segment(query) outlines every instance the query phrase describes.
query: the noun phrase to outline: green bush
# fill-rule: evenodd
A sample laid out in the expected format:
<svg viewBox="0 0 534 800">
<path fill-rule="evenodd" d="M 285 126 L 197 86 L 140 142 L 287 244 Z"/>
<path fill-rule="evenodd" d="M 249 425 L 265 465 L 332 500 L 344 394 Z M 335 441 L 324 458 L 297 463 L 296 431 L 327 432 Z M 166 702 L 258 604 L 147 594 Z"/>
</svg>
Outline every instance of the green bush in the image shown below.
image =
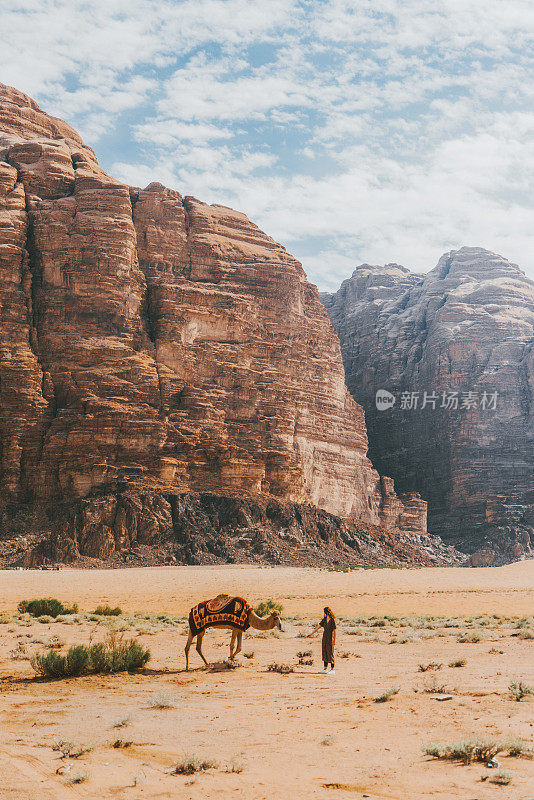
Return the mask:
<svg viewBox="0 0 534 800">
<path fill-rule="evenodd" d="M 94 610 L 93 614 L 100 616 L 118 616 L 122 614 L 122 610 L 119 606 L 114 607 L 110 607 L 108 604 L 104 606 L 100 605 Z"/>
<path fill-rule="evenodd" d="M 69 648 L 66 657 L 65 667 L 67 676 L 78 676 L 88 671 L 91 661 L 90 654 L 87 647 L 83 645 L 77 645 Z"/>
<path fill-rule="evenodd" d="M 30 661 L 31 665 L 37 673 L 50 678 L 60 678 L 65 676 L 66 672 L 66 657 L 53 650 L 45 654 L 37 654 L 33 655 Z"/>
<path fill-rule="evenodd" d="M 143 648 L 137 641 L 131 641 L 109 644 L 98 643 L 88 647 L 84 645 L 77 645 L 70 648 L 65 656 L 52 650 L 45 654 L 39 653 L 34 655 L 31 660 L 32 666 L 37 673 L 45 677 L 54 678 L 72 677 L 90 673 L 100 673 L 107 674 L 125 671 L 132 672 L 144 666 L 150 658 L 150 651 Z"/>
<path fill-rule="evenodd" d="M 28 601 L 24 600 L 18 604 L 18 611 L 21 613 L 27 613 L 34 617 L 48 616 L 54 619 L 60 615 L 67 614 L 74 614 L 78 612 L 78 607 L 76 603 L 70 608 L 64 606 L 60 601 L 55 598 L 43 598 Z"/>
<path fill-rule="evenodd" d="M 283 611 L 283 605 L 274 601 L 270 598 L 269 600 L 261 602 L 254 608 L 254 612 L 255 612 L 257 616 L 264 617 L 269 615 L 274 612 L 281 614 Z"/>
</svg>

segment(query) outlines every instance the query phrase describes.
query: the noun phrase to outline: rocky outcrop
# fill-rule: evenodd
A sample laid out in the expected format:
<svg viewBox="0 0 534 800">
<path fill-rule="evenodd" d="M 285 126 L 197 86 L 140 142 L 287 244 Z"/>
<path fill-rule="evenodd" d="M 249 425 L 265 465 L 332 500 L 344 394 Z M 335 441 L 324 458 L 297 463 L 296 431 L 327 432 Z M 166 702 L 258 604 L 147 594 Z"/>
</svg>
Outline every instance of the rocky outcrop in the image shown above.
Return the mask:
<svg viewBox="0 0 534 800">
<path fill-rule="evenodd" d="M 429 530 L 473 555 L 473 564 L 494 564 L 534 555 L 534 423 L 534 285 L 518 267 L 500 256 L 478 248 L 465 248 L 445 254 L 434 269 L 424 276 L 415 274 L 398 265 L 360 266 L 336 293 L 322 297 L 340 338 L 348 388 L 365 410 L 370 445 L 369 456 L 380 472 L 393 476 L 398 491 L 418 491 L 428 502 Z M 395 397 L 394 406 L 377 409 L 375 394 L 381 388 Z"/>
<path fill-rule="evenodd" d="M 356 565 L 380 566 L 461 564 L 466 558 L 452 547 L 444 545 L 439 538 L 415 531 L 410 532 L 338 517 L 309 504 L 283 503 L 263 495 L 246 498 L 223 496 L 208 493 L 172 495 L 126 492 L 119 494 L 90 497 L 62 504 L 51 511 L 46 537 L 24 533 L 0 544 L 0 554 L 6 564 L 29 567 L 44 563 L 68 563 L 86 567 L 173 564 L 257 563 L 352 567 Z"/>
<path fill-rule="evenodd" d="M 0 361 L 1 500 L 4 537 L 17 528 L 16 518 L 42 507 L 42 527 L 52 531 L 57 507 L 74 509 L 53 540 L 53 550 L 60 558 L 97 557 L 105 559 L 132 546 L 117 519 L 121 496 L 150 498 L 150 509 L 167 508 L 162 497 L 209 493 L 230 497 L 265 497 L 281 503 L 309 503 L 330 513 L 394 531 L 414 517 L 367 460 L 367 439 L 363 411 L 346 390 L 338 340 L 314 287 L 308 283 L 300 263 L 240 213 L 219 205 L 210 206 L 154 183 L 143 189 L 125 186 L 102 171 L 94 154 L 68 125 L 43 113 L 25 94 L 0 86 L 0 298 L 3 310 Z"/>
</svg>

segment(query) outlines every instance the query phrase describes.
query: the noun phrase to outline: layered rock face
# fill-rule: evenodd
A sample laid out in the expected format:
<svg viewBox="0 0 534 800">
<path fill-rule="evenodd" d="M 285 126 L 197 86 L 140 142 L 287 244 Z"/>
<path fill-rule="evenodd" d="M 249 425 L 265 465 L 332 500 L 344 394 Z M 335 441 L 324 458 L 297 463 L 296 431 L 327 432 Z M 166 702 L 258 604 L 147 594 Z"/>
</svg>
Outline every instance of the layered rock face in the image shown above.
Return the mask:
<svg viewBox="0 0 534 800">
<path fill-rule="evenodd" d="M 0 288 L 2 307 L 0 366 L 1 498 L 5 537 L 23 507 L 35 529 L 34 509 L 43 509 L 37 520 L 45 528 L 56 525 L 55 552 L 60 557 L 107 556 L 132 545 L 131 531 L 126 535 L 117 496 L 138 497 L 134 538 L 151 541 L 141 521 L 168 497 L 209 492 L 222 497 L 264 496 L 283 503 L 310 504 L 331 513 L 387 528 L 424 531 L 424 506 L 416 496 L 396 497 L 392 482 L 379 476 L 366 456 L 368 446 L 363 411 L 346 390 L 338 340 L 314 286 L 308 284 L 300 263 L 240 213 L 222 206 L 210 206 L 154 183 L 143 190 L 117 183 L 100 168 L 93 152 L 68 125 L 43 113 L 27 96 L 0 85 Z"/>
<path fill-rule="evenodd" d="M 534 555 L 534 283 L 516 266 L 500 256 L 478 248 L 465 248 L 445 254 L 434 269 L 422 277 L 396 265 L 358 267 L 336 294 L 321 297 L 340 337 L 348 387 L 365 411 L 370 443 L 369 455 L 378 470 L 394 477 L 399 491 L 419 491 L 428 502 L 429 530 L 469 552 L 475 564 L 496 563 Z M 395 396 L 395 405 L 378 410 L 374 397 L 380 388 Z"/>
</svg>

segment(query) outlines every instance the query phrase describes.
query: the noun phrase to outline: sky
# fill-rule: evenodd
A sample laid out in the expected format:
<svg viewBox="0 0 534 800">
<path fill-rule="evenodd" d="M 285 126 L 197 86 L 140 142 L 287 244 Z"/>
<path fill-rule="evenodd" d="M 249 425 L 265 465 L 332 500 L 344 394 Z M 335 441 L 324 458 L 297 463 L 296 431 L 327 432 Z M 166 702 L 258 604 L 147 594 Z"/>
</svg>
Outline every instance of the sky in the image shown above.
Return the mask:
<svg viewBox="0 0 534 800">
<path fill-rule="evenodd" d="M 70 122 L 94 149 L 104 169 L 119 179 L 140 187 L 157 180 L 187 195 L 239 209 L 302 261 L 309 278 L 322 289 L 334 291 L 359 263 L 399 263 L 421 273 L 433 268 L 443 252 L 463 246 L 480 246 L 504 255 L 534 277 L 534 79 L 533 75 L 534 5 L 530 0 L 113 0 L 0 0 L 0 80 L 31 95 L 45 110 Z"/>
</svg>

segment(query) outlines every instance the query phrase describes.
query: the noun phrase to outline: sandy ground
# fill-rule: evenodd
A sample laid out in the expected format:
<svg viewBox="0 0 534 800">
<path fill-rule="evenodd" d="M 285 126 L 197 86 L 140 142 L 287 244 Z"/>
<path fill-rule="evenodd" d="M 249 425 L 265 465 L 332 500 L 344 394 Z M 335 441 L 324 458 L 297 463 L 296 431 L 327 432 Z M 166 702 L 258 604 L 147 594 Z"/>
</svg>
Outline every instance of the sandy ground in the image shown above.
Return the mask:
<svg viewBox="0 0 534 800">
<path fill-rule="evenodd" d="M 525 561 L 498 568 L 357 569 L 348 573 L 309 568 L 233 566 L 195 567 L 160 567 L 116 570 L 0 571 L 0 610 L 13 610 L 21 598 L 54 596 L 66 603 L 77 601 L 81 610 L 91 611 L 99 603 L 121 604 L 122 610 L 186 614 L 194 603 L 222 592 L 244 596 L 252 603 L 272 596 L 279 599 L 288 614 L 319 614 L 326 602 L 339 614 L 458 614 L 493 613 L 523 615 L 534 612 L 534 561 Z"/>
<path fill-rule="evenodd" d="M 520 737 L 534 747 L 534 696 L 515 703 L 507 694 L 510 681 L 520 679 L 534 685 L 534 639 L 524 638 L 516 620 L 534 612 L 534 562 L 490 570 L 444 569 L 358 571 L 348 573 L 278 568 L 162 568 L 118 571 L 0 572 L 1 606 L 6 613 L 0 620 L 0 789 L 1 800 L 145 799 L 276 798 L 359 798 L 505 800 L 533 800 L 534 759 L 503 757 L 502 766 L 512 772 L 512 783 L 503 787 L 490 782 L 495 773 L 483 764 L 464 766 L 427 757 L 421 747 L 431 741 L 448 743 L 473 736 L 501 739 Z M 240 668 L 232 671 L 201 671 L 197 654 L 192 650 L 193 672 L 184 673 L 185 626 L 179 618 L 194 602 L 222 591 L 237 592 L 254 601 L 271 597 L 283 603 L 289 618 L 281 635 L 246 634 Z M 135 675 L 91 676 L 58 681 L 36 679 L 28 660 L 10 655 L 17 648 L 28 655 L 45 649 L 52 636 L 59 636 L 67 645 L 104 639 L 111 624 L 151 649 L 152 658 L 144 672 Z M 50 595 L 78 603 L 82 611 L 91 611 L 101 601 L 139 614 L 102 622 L 84 616 L 64 622 L 30 622 L 13 616 L 19 599 Z M 320 676 L 320 639 L 303 639 L 326 600 L 341 616 L 394 615 L 402 619 L 343 619 L 338 626 L 336 676 Z M 186 755 L 215 760 L 218 766 L 192 776 L 172 775 L 172 767 Z M 211 631 L 205 638 L 204 652 L 212 663 L 226 658 L 229 634 Z M 61 738 L 94 747 L 79 759 L 62 759 L 53 746 Z M 293 665 L 295 672 L 285 676 L 266 670 L 274 662 Z M 387 703 L 374 703 L 374 699 L 390 686 L 400 689 Z M 298 665 L 298 651 L 312 650 L 313 665 Z M 424 688 L 443 689 L 454 696 L 443 703 Z M 461 632 L 480 634 L 479 642 L 458 642 Z M 419 664 L 441 663 L 439 670 L 419 671 Z M 87 781 L 70 786 L 69 778 L 85 773 Z M 158 710 L 153 703 L 163 695 L 170 707 Z M 133 742 L 126 748 L 112 747 L 118 739 Z M 447 666 L 455 659 L 467 660 L 462 668 Z M 523 624 L 534 631 L 533 619 Z"/>
</svg>

